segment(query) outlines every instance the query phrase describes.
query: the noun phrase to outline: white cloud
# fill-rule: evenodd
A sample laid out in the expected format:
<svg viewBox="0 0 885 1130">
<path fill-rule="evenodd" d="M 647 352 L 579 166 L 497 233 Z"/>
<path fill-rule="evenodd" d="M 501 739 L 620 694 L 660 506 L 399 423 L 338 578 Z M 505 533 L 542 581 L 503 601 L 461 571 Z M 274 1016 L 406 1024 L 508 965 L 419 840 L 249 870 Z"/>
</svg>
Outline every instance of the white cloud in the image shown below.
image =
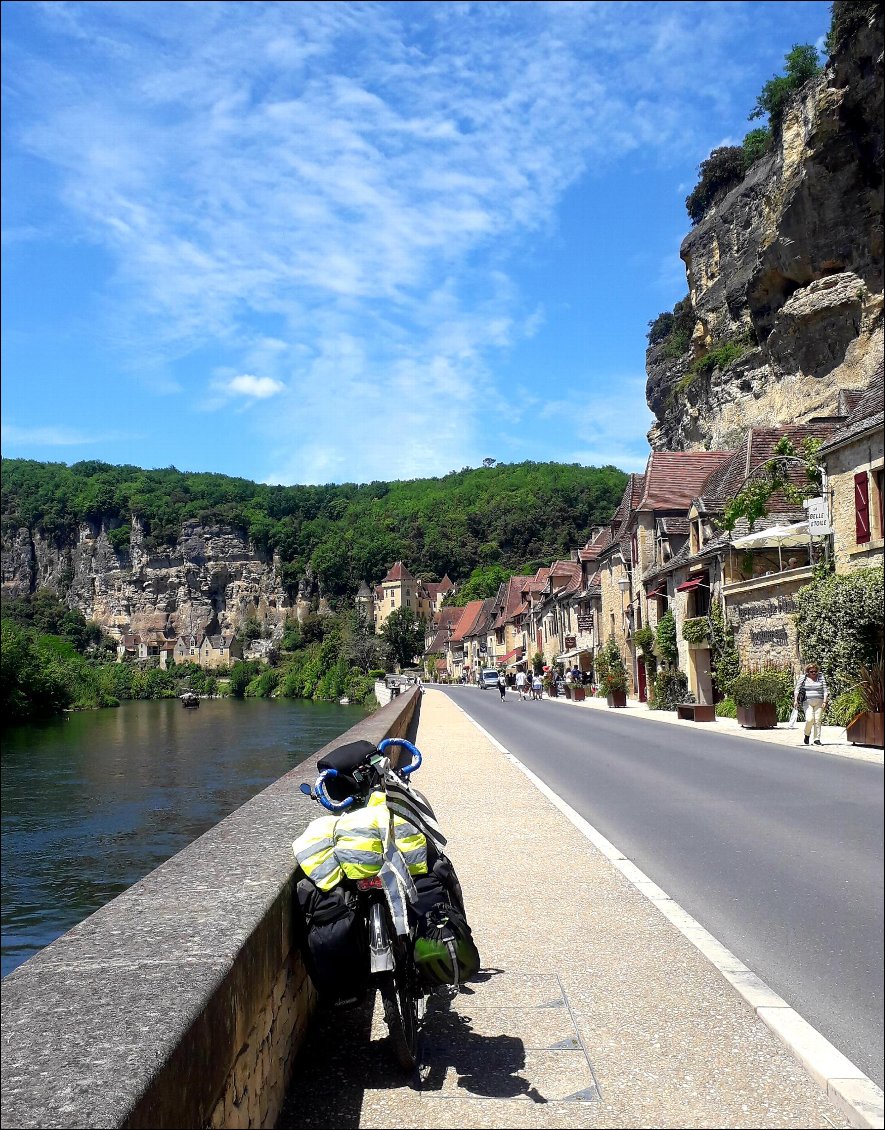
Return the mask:
<svg viewBox="0 0 885 1130">
<path fill-rule="evenodd" d="M 282 383 L 268 377 L 258 377 L 248 374 L 243 374 L 235 377 L 228 382 L 226 387 L 232 394 L 241 395 L 251 398 L 263 400 L 281 393 L 285 387 Z"/>
</svg>

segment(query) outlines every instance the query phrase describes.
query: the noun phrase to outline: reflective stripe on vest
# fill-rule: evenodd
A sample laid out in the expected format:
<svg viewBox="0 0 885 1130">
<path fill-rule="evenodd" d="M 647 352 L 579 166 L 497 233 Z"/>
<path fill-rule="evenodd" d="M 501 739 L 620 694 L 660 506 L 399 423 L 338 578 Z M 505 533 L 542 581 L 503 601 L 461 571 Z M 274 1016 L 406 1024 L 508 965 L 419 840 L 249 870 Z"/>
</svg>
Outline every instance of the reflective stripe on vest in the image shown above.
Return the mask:
<svg viewBox="0 0 885 1130">
<path fill-rule="evenodd" d="M 405 860 L 410 874 L 415 875 L 423 875 L 428 873 L 427 858 L 427 840 L 423 833 L 414 825 L 394 814 L 393 825 L 396 846 Z"/>
<path fill-rule="evenodd" d="M 378 875 L 383 861 L 385 832 L 389 822 L 389 812 L 383 801 L 383 794 L 373 794 L 366 807 L 344 814 L 337 819 L 334 831 L 334 848 L 336 857 L 345 875 L 351 879 L 369 878 Z M 374 800 L 375 795 L 381 795 L 381 804 Z"/>
<path fill-rule="evenodd" d="M 293 850 L 297 863 L 308 877 L 323 891 L 329 891 L 341 881 L 343 874 L 334 850 L 334 830 L 338 819 L 334 816 L 316 818 L 293 843 Z"/>
</svg>

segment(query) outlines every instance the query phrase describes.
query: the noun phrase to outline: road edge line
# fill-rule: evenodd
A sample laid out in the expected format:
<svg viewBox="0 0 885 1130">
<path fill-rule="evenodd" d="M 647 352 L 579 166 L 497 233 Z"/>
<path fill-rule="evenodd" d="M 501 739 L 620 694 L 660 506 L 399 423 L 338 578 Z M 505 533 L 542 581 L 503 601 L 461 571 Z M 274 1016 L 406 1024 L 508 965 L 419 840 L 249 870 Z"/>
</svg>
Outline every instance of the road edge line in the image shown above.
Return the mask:
<svg viewBox="0 0 885 1130">
<path fill-rule="evenodd" d="M 626 857 L 605 837 L 490 733 L 458 703 L 446 696 L 495 748 L 499 750 L 605 857 L 642 895 L 650 901 L 717 970 L 772 1033 L 788 1050 L 853 1126 L 865 1130 L 882 1130 L 885 1125 L 885 1093 L 820 1033 Z"/>
</svg>

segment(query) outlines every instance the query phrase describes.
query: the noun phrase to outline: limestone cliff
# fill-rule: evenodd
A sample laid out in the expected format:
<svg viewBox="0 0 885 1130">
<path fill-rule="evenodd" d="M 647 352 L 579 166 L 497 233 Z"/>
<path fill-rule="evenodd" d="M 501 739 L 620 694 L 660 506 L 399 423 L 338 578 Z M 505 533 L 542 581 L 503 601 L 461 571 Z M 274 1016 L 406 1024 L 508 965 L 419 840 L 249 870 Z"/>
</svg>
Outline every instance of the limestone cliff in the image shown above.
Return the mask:
<svg viewBox="0 0 885 1130">
<path fill-rule="evenodd" d="M 63 547 L 27 529 L 21 529 L 3 545 L 2 576 L 4 594 L 21 597 L 42 587 L 50 588 L 72 608 L 77 608 L 114 636 L 129 631 L 141 634 L 156 632 L 172 637 L 200 631 L 235 631 L 247 620 L 255 619 L 277 637 L 287 616 L 304 614 L 317 594 L 311 577 L 303 578 L 294 609 L 282 585 L 279 563 L 254 549 L 240 531 L 225 527 L 185 523 L 175 545 L 164 553 L 146 551 L 141 524 L 133 516 L 129 549 L 117 552 L 110 541 L 106 525 L 81 524 L 75 537 Z"/>
<path fill-rule="evenodd" d="M 791 422 L 834 412 L 839 389 L 866 386 L 883 351 L 883 29 L 881 4 L 836 2 L 834 9 L 835 48 L 825 70 L 795 96 L 771 152 L 754 163 L 742 183 L 711 209 L 685 239 L 679 251 L 685 267 L 695 326 L 686 352 L 676 357 L 665 340 L 647 350 L 647 400 L 657 419 L 648 436 L 654 450 L 732 447 L 749 426 Z"/>
</svg>

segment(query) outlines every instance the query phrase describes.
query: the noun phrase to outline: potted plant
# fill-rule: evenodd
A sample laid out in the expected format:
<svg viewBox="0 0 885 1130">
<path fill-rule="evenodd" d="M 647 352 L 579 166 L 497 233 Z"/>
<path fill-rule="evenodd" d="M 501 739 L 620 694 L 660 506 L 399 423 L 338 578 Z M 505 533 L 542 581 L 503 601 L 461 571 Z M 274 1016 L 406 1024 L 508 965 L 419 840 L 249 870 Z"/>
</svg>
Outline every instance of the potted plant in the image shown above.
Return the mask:
<svg viewBox="0 0 885 1130">
<path fill-rule="evenodd" d="M 731 684 L 731 698 L 735 704 L 738 723 L 744 728 L 765 729 L 776 728 L 778 720 L 778 707 L 784 698 L 790 694 L 791 675 L 778 668 L 764 668 L 757 671 L 746 672 L 737 676 Z"/>
<path fill-rule="evenodd" d="M 584 685 L 580 683 L 574 682 L 571 688 L 572 699 L 577 702 L 584 701 L 586 696 L 586 693 Z"/>
<path fill-rule="evenodd" d="M 854 744 L 873 746 L 881 749 L 885 743 L 885 671 L 883 671 L 883 660 L 880 658 L 868 666 L 862 666 L 859 670 L 856 688 L 864 709 L 846 727 L 847 740 Z"/>
<path fill-rule="evenodd" d="M 600 695 L 605 694 L 609 708 L 625 708 L 628 688 L 627 673 L 617 644 L 612 636 L 599 652 L 596 664 Z"/>
</svg>

